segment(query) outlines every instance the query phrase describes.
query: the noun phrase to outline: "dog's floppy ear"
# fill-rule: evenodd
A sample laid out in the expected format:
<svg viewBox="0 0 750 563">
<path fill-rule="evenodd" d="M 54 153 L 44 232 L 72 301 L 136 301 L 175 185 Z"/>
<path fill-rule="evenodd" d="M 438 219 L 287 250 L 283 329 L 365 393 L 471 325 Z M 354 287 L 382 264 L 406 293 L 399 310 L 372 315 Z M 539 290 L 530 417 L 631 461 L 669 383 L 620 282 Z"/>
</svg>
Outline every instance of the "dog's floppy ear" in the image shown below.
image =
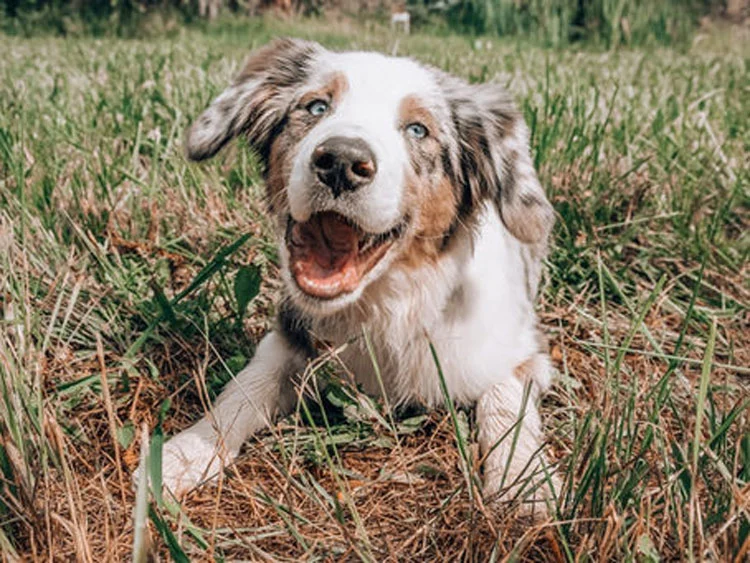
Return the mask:
<svg viewBox="0 0 750 563">
<path fill-rule="evenodd" d="M 554 223 L 553 210 L 538 179 L 530 153 L 528 129 L 520 113 L 502 88 L 493 84 L 470 85 L 443 74 L 442 81 L 449 103 L 458 141 L 458 156 L 455 163 L 458 179 L 464 187 L 464 200 L 471 205 L 488 198 L 495 203 L 505 225 L 513 236 L 525 243 L 544 243 Z"/>
<path fill-rule="evenodd" d="M 187 131 L 185 141 L 186 155 L 193 160 L 202 160 L 211 157 L 233 138 L 242 133 L 247 134 L 250 143 L 262 156 L 266 156 L 275 130 L 282 121 L 292 98 L 294 90 L 307 76 L 313 59 L 322 49 L 317 43 L 290 39 L 278 39 L 251 54 L 242 71 L 231 85 L 211 103 Z"/>
</svg>

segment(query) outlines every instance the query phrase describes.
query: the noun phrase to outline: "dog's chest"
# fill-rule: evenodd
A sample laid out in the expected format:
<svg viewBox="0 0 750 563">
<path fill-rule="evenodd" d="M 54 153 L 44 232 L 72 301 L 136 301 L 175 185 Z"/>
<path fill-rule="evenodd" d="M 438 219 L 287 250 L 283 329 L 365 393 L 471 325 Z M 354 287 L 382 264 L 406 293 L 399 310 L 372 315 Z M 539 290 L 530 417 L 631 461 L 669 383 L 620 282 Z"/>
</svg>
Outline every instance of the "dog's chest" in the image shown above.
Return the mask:
<svg viewBox="0 0 750 563">
<path fill-rule="evenodd" d="M 340 358 L 368 393 L 380 396 L 384 389 L 390 403 L 418 402 L 433 406 L 444 402 L 440 371 L 453 401 L 471 404 L 491 386 L 513 375 L 513 369 L 537 351 L 535 319 L 527 290 L 523 263 L 513 244 L 509 244 L 498 221 L 487 225 L 475 244 L 460 248 L 438 267 L 389 277 L 372 297 L 367 308 L 318 323 L 314 328 L 315 333 L 339 346 L 347 344 Z"/>
</svg>

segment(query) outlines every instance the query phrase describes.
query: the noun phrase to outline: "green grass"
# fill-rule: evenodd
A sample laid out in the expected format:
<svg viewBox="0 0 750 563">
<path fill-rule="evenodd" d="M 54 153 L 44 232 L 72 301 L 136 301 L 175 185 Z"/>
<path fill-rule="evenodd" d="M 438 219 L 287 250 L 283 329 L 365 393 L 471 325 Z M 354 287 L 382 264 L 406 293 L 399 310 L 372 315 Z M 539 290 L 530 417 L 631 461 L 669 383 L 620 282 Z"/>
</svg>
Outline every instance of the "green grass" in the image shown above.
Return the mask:
<svg viewBox="0 0 750 563">
<path fill-rule="evenodd" d="M 562 46 L 577 40 L 585 40 L 612 48 L 622 45 L 642 45 L 646 44 L 679 45 L 689 41 L 699 17 L 713 7 L 710 2 L 699 3 L 686 0 L 590 0 L 583 2 L 577 0 L 531 0 L 523 2 L 516 0 L 468 0 L 457 4 L 450 10 L 448 20 L 453 26 L 502 36 L 521 35 L 532 37 L 541 44 L 549 46 Z M 713 8 L 718 10 L 718 3 L 714 3 Z"/>
<path fill-rule="evenodd" d="M 205 32 L 186 30 L 163 40 L 0 38 L 5 54 L 0 64 L 0 543 L 4 557 L 129 558 L 133 543 L 135 497 L 129 475 L 138 462 L 142 424 L 169 435 L 198 417 L 227 380 L 252 357 L 254 343 L 271 325 L 277 288 L 276 254 L 262 205 L 258 163 L 242 143 L 205 165 L 187 164 L 180 149 L 183 128 L 229 80 L 248 51 L 280 33 L 315 38 L 334 48 L 365 48 L 410 55 L 475 81 L 496 80 L 514 93 L 531 127 L 535 160 L 559 216 L 539 308 L 559 377 L 542 407 L 551 450 L 565 486 L 553 520 L 535 527 L 516 522 L 512 513 L 489 514 L 473 488 L 478 468 L 471 411 L 389 412 L 384 405 L 359 394 L 335 363 L 322 361 L 311 368 L 329 387 L 311 385 L 299 412 L 250 442 L 239 463 L 216 485 L 203 487 L 178 506 L 169 499 L 137 508 L 139 526 L 148 518 L 152 548 L 176 559 L 310 559 L 517 560 L 738 560 L 747 555 L 750 526 L 750 311 L 748 305 L 750 94 L 748 34 L 734 27 L 699 34 L 688 50 L 554 51 L 508 42 L 417 35 L 396 40 L 381 30 L 343 24 L 333 33 L 319 22 L 266 23 L 223 23 Z"/>
</svg>

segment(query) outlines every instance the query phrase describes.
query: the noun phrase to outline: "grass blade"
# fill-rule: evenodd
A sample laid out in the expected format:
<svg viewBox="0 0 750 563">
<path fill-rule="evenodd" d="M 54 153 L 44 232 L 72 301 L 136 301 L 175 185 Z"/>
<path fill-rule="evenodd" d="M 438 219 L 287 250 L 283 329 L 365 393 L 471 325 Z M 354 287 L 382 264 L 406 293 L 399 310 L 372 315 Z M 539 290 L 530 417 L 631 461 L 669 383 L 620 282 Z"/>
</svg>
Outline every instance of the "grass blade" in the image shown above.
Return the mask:
<svg viewBox="0 0 750 563">
<path fill-rule="evenodd" d="M 698 503 L 697 495 L 699 474 L 698 473 L 698 465 L 701 447 L 702 427 L 711 372 L 716 338 L 716 320 L 714 319 L 711 325 L 708 342 L 706 347 L 701 374 L 698 396 L 696 402 L 696 417 L 694 431 L 694 437 L 692 446 L 691 477 L 692 482 L 689 517 L 688 540 L 688 557 L 691 561 L 695 560 L 695 553 L 694 546 L 697 524 L 696 519 L 700 516 L 699 512 L 701 509 Z"/>
</svg>

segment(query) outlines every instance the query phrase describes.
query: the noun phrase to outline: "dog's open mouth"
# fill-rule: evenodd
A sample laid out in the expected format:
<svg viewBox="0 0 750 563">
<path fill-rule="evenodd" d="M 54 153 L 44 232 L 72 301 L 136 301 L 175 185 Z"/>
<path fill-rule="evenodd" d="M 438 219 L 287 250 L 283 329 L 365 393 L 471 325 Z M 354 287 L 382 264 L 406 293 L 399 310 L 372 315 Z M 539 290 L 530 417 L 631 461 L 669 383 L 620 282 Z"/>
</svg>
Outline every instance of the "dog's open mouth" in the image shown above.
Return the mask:
<svg viewBox="0 0 750 563">
<path fill-rule="evenodd" d="M 403 229 L 401 225 L 386 233 L 378 234 L 366 233 L 344 217 L 334 212 L 321 212 L 313 215 L 308 221 L 301 223 L 289 219 L 286 236 L 286 241 L 290 254 L 290 270 L 297 284 L 303 292 L 316 298 L 331 299 L 355 290 L 365 276 L 385 255 Z"/>
</svg>

